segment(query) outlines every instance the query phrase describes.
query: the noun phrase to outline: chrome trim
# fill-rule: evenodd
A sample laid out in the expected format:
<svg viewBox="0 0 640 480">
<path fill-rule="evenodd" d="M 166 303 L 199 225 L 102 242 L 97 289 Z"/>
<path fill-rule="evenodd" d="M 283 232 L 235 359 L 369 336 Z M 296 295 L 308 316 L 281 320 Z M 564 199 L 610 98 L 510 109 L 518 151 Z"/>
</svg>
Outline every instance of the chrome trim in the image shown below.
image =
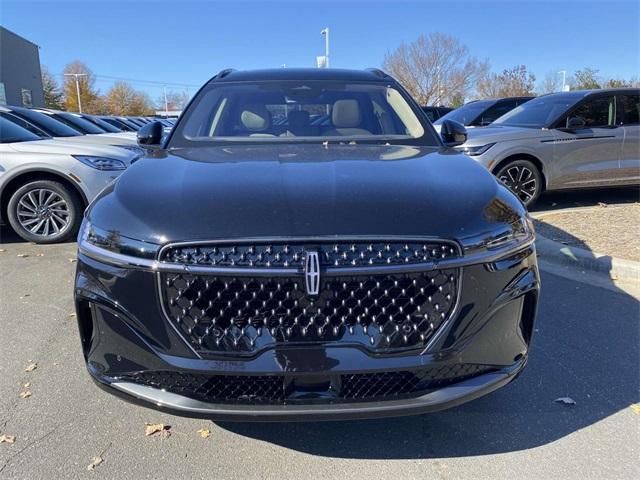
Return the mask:
<svg viewBox="0 0 640 480">
<path fill-rule="evenodd" d="M 373 240 L 432 241 L 453 244 L 458 250 L 459 257 L 423 263 L 353 267 L 326 267 L 320 270 L 322 274 L 333 276 L 350 275 L 406 273 L 444 269 L 448 269 L 493 262 L 502 258 L 516 253 L 528 247 L 534 243 L 535 238 L 532 233 L 527 239 L 519 243 L 473 253 L 462 256 L 459 245 L 449 240 L 436 239 L 424 237 L 347 237 L 343 238 L 329 237 L 301 238 L 278 238 L 278 242 L 289 241 L 299 243 L 325 241 L 336 241 L 345 242 L 359 240 Z M 216 267 L 189 265 L 161 262 L 157 260 L 139 258 L 110 251 L 82 241 L 79 246 L 79 252 L 93 259 L 125 268 L 135 268 L 159 272 L 192 273 L 238 276 L 290 276 L 303 274 L 302 268 L 274 268 Z M 220 243 L 244 243 L 249 241 L 258 242 L 276 241 L 269 238 L 255 238 L 204 242 L 197 242 L 201 245 Z M 192 245 L 196 242 L 186 242 L 170 243 L 160 248 L 159 257 L 165 249 L 176 246 Z"/>
</svg>

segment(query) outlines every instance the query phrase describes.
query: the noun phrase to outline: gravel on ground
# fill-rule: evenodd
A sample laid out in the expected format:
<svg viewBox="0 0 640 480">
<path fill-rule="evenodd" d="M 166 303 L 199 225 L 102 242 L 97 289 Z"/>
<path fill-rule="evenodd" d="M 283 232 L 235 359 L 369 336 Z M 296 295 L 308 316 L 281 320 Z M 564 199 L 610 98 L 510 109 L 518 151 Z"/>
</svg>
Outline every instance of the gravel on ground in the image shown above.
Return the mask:
<svg viewBox="0 0 640 480">
<path fill-rule="evenodd" d="M 596 207 L 553 213 L 539 214 L 534 222 L 537 233 L 549 239 L 560 242 L 572 247 L 576 247 L 622 259 L 640 261 L 640 203 L 630 203 L 621 205 L 611 206 L 603 205 Z"/>
</svg>

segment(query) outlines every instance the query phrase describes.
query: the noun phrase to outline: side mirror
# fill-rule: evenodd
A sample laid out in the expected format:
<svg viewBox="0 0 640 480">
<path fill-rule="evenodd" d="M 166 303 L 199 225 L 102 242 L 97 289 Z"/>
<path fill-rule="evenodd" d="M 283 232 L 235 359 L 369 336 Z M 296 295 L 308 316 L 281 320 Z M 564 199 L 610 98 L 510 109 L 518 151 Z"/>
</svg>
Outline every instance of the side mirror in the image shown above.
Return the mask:
<svg viewBox="0 0 640 480">
<path fill-rule="evenodd" d="M 441 126 L 441 136 L 445 145 L 449 147 L 454 147 L 462 144 L 467 141 L 467 133 L 466 129 L 463 125 L 458 122 L 451 120 L 444 120 Z"/>
<path fill-rule="evenodd" d="M 580 129 L 585 127 L 586 125 L 585 119 L 582 117 L 570 117 L 567 121 L 567 129 L 574 130 Z"/>
<path fill-rule="evenodd" d="M 164 132 L 162 122 L 154 121 L 143 126 L 137 133 L 137 142 L 141 147 L 149 149 L 159 149 L 162 143 L 162 139 Z"/>
</svg>

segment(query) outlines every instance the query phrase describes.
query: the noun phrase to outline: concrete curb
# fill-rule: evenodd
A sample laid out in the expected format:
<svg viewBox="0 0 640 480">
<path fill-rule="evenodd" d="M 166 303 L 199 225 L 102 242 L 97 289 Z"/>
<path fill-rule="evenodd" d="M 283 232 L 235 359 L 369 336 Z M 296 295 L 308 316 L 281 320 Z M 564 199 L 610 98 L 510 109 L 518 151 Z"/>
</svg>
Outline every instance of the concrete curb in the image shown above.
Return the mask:
<svg viewBox="0 0 640 480">
<path fill-rule="evenodd" d="M 586 271 L 604 275 L 613 280 L 628 280 L 637 282 L 640 281 L 640 262 L 616 258 L 584 249 L 570 246 L 549 239 L 537 234 L 536 242 L 536 248 L 540 259 L 555 264 L 565 267 L 569 267 L 582 272 Z"/>
</svg>

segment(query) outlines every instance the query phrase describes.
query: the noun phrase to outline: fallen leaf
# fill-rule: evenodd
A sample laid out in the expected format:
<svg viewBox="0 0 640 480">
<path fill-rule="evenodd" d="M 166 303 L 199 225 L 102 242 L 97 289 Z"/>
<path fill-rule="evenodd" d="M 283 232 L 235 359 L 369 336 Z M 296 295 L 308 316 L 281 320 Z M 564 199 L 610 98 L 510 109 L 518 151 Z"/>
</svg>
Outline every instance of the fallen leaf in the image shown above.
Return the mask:
<svg viewBox="0 0 640 480">
<path fill-rule="evenodd" d="M 43 257 L 44 255 L 44 253 L 39 253 L 35 256 L 39 257 Z"/>
<path fill-rule="evenodd" d="M 69 313 L 69 318 L 73 318 L 76 317 L 76 313 L 71 313 L 70 315 Z"/>
<path fill-rule="evenodd" d="M 197 432 L 200 436 L 202 438 L 206 438 L 210 437 L 211 433 L 209 429 L 203 429 L 205 428 L 198 430 Z"/>
<path fill-rule="evenodd" d="M 0 249 L 0 253 L 6 252 L 6 249 Z"/>
<path fill-rule="evenodd" d="M 555 399 L 554 402 L 562 403 L 566 405 L 574 405 L 577 403 L 570 397 L 562 397 Z"/>
<path fill-rule="evenodd" d="M 91 463 L 87 466 L 87 470 L 92 471 L 99 465 L 104 461 L 101 457 L 97 456 L 98 457 L 93 457 Z"/>
<path fill-rule="evenodd" d="M 34 371 L 37 367 L 37 363 L 33 362 L 30 362 L 25 368 L 25 372 L 30 372 Z"/>
<path fill-rule="evenodd" d="M 25 382 L 27 383 L 23 384 L 23 388 L 25 388 L 25 389 L 30 387 L 31 383 L 30 385 L 30 382 Z"/>
<path fill-rule="evenodd" d="M 22 390 L 19 394 L 20 398 L 25 399 L 31 397 L 31 392 L 27 390 L 23 391 Z"/>
<path fill-rule="evenodd" d="M 157 424 L 145 423 L 145 436 L 150 436 L 160 432 L 160 436 L 167 438 L 166 437 L 170 436 L 170 426 L 161 423 Z"/>
<path fill-rule="evenodd" d="M 3 434 L 1 435 L 0 436 L 0 444 L 4 443 L 11 444 L 15 443 L 16 439 L 16 436 L 14 435 Z"/>
<path fill-rule="evenodd" d="M 70 263 L 74 263 L 78 261 L 77 260 L 76 258 L 68 258 L 68 260 Z"/>
<path fill-rule="evenodd" d="M 603 202 L 598 202 L 598 206 L 601 207 L 608 207 L 608 204 L 607 204 Z"/>
<path fill-rule="evenodd" d="M 16 255 L 18 256 L 16 257 L 25 258 L 29 256 L 28 254 L 20 253 Z"/>
<path fill-rule="evenodd" d="M 636 414 L 640 415 L 640 404 L 637 403 L 635 404 L 630 405 L 631 410 Z"/>
</svg>

